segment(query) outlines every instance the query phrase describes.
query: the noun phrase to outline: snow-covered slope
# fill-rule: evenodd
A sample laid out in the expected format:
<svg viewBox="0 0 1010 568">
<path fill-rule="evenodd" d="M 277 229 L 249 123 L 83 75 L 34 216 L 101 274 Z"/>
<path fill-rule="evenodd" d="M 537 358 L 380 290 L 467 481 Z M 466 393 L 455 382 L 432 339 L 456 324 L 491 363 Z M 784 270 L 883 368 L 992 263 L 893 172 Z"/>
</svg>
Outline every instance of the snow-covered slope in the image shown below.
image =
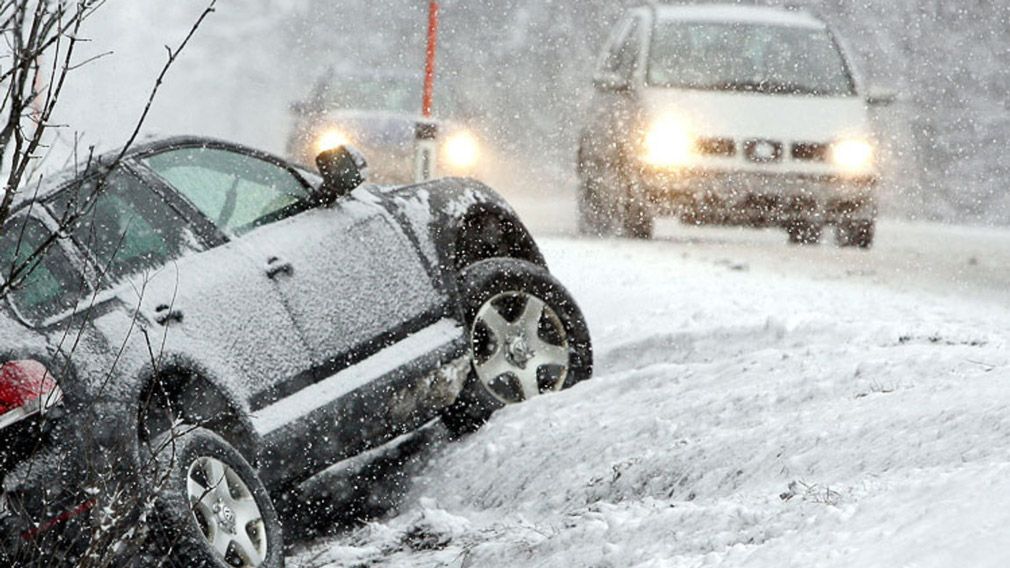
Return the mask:
<svg viewBox="0 0 1010 568">
<path fill-rule="evenodd" d="M 552 240 L 545 247 L 553 269 L 571 287 L 590 320 L 600 362 L 596 378 L 569 391 L 502 411 L 479 434 L 439 448 L 420 474 L 396 516 L 308 548 L 290 560 L 294 566 L 388 565 L 393 566 L 862 566 L 1006 566 L 1010 557 L 1010 412 L 1006 308 L 855 283 L 783 275 L 738 264 L 695 259 L 670 243 Z"/>
</svg>

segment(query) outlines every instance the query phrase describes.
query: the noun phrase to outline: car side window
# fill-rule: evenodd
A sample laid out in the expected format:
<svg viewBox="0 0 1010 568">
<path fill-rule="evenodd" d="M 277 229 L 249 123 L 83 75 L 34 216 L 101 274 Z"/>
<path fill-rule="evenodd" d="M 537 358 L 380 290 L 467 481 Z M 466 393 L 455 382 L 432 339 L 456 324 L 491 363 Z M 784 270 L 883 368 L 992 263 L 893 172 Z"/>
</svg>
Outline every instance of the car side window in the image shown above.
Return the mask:
<svg viewBox="0 0 1010 568">
<path fill-rule="evenodd" d="M 149 167 L 184 196 L 201 212 L 225 232 L 240 235 L 268 222 L 282 218 L 285 210 L 305 200 L 309 195 L 308 188 L 287 169 L 262 159 L 222 149 L 200 147 L 166 151 L 143 160 Z"/>
<path fill-rule="evenodd" d="M 12 283 L 12 290 L 7 294 L 20 315 L 32 323 L 39 323 L 73 309 L 89 290 L 84 278 L 49 230 L 38 220 L 32 217 L 22 217 L 11 221 L 3 229 L 0 239 L 0 260 L 2 264 L 4 281 Z"/>
<path fill-rule="evenodd" d="M 48 204 L 57 219 L 74 221 L 69 232 L 77 243 L 91 254 L 108 285 L 151 269 L 155 269 L 170 261 L 201 248 L 187 221 L 156 193 L 133 174 L 120 170 L 107 176 L 103 185 L 92 179 L 58 193 Z"/>
</svg>

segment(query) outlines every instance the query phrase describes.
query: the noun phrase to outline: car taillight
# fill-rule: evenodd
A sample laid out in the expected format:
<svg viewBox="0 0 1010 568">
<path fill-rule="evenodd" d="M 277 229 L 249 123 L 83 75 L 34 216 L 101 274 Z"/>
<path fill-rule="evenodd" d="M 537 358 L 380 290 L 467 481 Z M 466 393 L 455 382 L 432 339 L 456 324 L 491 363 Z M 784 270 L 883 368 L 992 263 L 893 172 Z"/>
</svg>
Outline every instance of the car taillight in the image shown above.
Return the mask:
<svg viewBox="0 0 1010 568">
<path fill-rule="evenodd" d="M 62 400 L 62 392 L 54 377 L 43 364 L 32 360 L 10 361 L 0 366 L 0 429 L 4 428 L 32 415 L 45 412 Z"/>
</svg>

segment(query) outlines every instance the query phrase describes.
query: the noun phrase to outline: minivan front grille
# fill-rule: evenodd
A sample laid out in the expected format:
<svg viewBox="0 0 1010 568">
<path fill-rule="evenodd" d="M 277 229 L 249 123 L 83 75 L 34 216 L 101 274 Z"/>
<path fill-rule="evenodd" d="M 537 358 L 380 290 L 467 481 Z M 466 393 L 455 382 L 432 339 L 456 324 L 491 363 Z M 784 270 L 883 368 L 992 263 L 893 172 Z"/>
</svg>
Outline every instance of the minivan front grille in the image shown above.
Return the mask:
<svg viewBox="0 0 1010 568">
<path fill-rule="evenodd" d="M 744 143 L 744 153 L 746 158 L 750 161 L 756 163 L 766 163 L 781 162 L 783 155 L 783 145 L 781 142 L 768 140 L 750 140 Z"/>
<path fill-rule="evenodd" d="M 696 143 L 696 148 L 698 153 L 706 156 L 727 157 L 732 157 L 736 155 L 737 150 L 735 141 L 730 138 L 701 138 Z"/>
<path fill-rule="evenodd" d="M 794 160 L 805 161 L 811 161 L 824 162 L 828 160 L 830 148 L 829 144 L 815 143 L 793 143 L 791 154 Z"/>
</svg>

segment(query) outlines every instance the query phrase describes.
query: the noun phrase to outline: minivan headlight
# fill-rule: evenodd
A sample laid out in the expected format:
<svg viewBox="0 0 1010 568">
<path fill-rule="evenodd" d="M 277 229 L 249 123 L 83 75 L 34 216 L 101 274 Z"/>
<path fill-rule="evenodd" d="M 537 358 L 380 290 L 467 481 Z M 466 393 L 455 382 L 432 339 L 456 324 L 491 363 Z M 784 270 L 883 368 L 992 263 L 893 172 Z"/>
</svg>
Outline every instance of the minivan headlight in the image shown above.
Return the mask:
<svg viewBox="0 0 1010 568">
<path fill-rule="evenodd" d="M 840 141 L 834 144 L 831 149 L 831 159 L 834 164 L 849 173 L 863 173 L 867 171 L 872 167 L 874 159 L 874 146 L 865 140 L 855 139 L 849 139 Z"/>
<path fill-rule="evenodd" d="M 663 168 L 682 167 L 690 164 L 694 154 L 695 138 L 683 123 L 673 118 L 664 118 L 653 123 L 646 134 L 644 140 L 644 160 L 650 165 Z"/>
</svg>

